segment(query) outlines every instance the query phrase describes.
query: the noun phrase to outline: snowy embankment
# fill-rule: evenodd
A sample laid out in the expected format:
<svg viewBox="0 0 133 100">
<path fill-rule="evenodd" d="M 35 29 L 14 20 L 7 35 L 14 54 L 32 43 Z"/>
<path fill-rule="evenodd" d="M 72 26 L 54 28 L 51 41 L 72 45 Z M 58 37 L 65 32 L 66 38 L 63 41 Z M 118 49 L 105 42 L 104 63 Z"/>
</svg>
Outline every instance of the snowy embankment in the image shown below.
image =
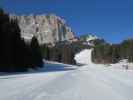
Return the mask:
<svg viewBox="0 0 133 100">
<path fill-rule="evenodd" d="M 133 63 L 129 63 L 127 59 L 123 59 L 125 60 L 122 60 L 119 62 L 115 64 L 109 64 L 111 65 L 107 66 L 109 68 L 118 69 L 121 70 L 119 69 L 124 70 L 122 69 L 127 70 L 133 70 Z"/>
<path fill-rule="evenodd" d="M 92 49 L 86 49 L 80 52 L 81 53 L 76 54 L 74 58 L 77 64 L 89 65 L 92 64 L 91 57 L 91 55 Z"/>
</svg>

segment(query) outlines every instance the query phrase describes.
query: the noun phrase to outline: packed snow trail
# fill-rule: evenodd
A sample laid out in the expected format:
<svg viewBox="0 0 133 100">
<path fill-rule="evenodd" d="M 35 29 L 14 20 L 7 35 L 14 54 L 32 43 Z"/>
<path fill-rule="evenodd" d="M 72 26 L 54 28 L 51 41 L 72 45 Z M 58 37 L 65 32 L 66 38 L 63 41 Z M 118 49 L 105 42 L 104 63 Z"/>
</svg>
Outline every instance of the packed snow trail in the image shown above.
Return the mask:
<svg viewBox="0 0 133 100">
<path fill-rule="evenodd" d="M 92 63 L 91 59 L 92 57 L 91 52 L 92 54 L 92 49 L 85 49 L 80 52 L 76 54 L 74 58 L 77 64 L 82 64 L 80 65 L 84 64 L 91 65 Z"/>
<path fill-rule="evenodd" d="M 88 66 L 84 66 L 77 68 L 67 70 L 65 69 L 65 65 L 60 64 L 56 64 L 58 65 L 63 67 L 62 70 L 51 71 L 47 71 L 35 73 L 10 75 L 4 76 L 0 76 L 0 100 L 133 100 L 133 94 L 132 96 L 133 90 L 133 71 L 116 70 L 98 67 L 97 65 Z"/>
</svg>

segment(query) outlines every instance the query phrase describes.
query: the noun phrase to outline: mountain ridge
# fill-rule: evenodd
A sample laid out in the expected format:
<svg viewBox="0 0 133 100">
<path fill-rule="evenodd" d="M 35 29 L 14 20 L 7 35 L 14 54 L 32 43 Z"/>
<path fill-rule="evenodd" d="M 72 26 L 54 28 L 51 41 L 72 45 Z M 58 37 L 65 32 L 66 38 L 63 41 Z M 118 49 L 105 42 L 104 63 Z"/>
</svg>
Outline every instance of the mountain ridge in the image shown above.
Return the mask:
<svg viewBox="0 0 133 100">
<path fill-rule="evenodd" d="M 55 42 L 66 41 L 73 41 L 75 39 L 75 35 L 73 31 L 72 31 L 70 27 L 68 27 L 65 21 L 65 20 L 58 16 L 54 14 L 50 14 L 46 15 L 48 14 L 34 15 L 33 14 L 27 15 L 20 15 L 10 14 L 10 18 L 13 19 L 17 19 L 18 21 L 19 26 L 21 31 L 21 36 L 26 39 L 29 39 L 34 36 L 38 38 L 39 44 L 47 44 L 49 43 L 54 44 Z"/>
</svg>

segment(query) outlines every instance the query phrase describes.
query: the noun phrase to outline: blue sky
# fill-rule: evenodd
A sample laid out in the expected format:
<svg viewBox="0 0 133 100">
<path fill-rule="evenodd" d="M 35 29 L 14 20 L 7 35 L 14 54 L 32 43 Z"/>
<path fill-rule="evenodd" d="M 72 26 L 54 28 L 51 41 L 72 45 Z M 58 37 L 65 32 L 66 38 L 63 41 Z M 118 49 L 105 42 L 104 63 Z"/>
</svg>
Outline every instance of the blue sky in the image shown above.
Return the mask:
<svg viewBox="0 0 133 100">
<path fill-rule="evenodd" d="M 91 33 L 95 34 L 100 37 L 105 39 L 106 41 L 114 43 L 118 43 L 125 39 L 133 37 L 133 0 L 0 0 L 0 6 L 10 13 L 23 14 L 29 14 L 33 13 L 35 14 L 39 14 L 46 13 L 44 14 L 50 13 L 54 13 L 59 16 L 60 16 L 65 19 L 67 23 L 72 29 L 76 34 L 78 36 L 82 34 Z"/>
</svg>

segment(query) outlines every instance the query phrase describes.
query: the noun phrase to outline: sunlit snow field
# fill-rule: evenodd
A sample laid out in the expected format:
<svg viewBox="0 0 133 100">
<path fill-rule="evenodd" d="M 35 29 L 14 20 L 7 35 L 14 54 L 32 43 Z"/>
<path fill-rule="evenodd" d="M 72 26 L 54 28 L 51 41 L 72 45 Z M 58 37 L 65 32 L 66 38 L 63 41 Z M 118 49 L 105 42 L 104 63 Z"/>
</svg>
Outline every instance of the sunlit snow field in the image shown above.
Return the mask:
<svg viewBox="0 0 133 100">
<path fill-rule="evenodd" d="M 44 68 L 40 69 L 37 71 L 32 72 L 8 75 L 4 75 L 0 76 L 0 100 L 133 100 L 133 94 L 132 96 L 133 90 L 133 71 L 131 70 L 117 69 L 109 67 L 106 67 L 106 65 L 97 65 L 90 62 L 92 61 L 88 61 L 85 65 L 81 66 L 75 66 L 57 63 L 55 62 L 48 62 L 46 63 Z M 78 55 L 77 59 L 81 62 L 79 58 L 78 57 L 87 59 L 84 55 L 84 57 Z M 84 52 L 87 53 L 91 54 L 90 50 Z M 83 52 L 79 54 L 84 54 Z"/>
</svg>

